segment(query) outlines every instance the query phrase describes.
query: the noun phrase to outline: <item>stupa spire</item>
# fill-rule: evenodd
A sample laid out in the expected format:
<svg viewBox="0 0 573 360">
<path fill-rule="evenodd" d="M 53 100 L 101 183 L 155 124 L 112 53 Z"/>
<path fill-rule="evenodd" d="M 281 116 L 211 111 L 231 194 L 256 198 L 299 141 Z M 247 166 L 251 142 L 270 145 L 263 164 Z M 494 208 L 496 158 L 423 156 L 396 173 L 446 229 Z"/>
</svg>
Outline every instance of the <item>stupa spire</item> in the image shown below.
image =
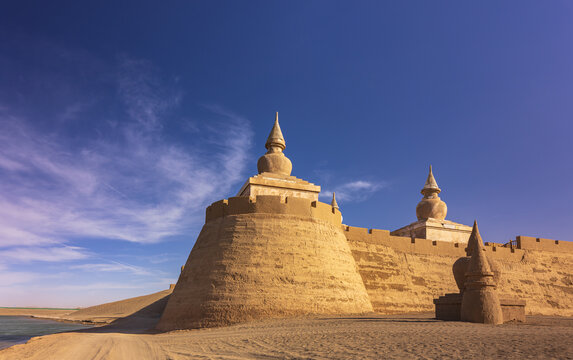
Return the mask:
<svg viewBox="0 0 573 360">
<path fill-rule="evenodd" d="M 337 209 L 339 209 L 339 207 L 336 200 L 335 196 L 335 192 L 333 192 L 331 204 L 332 208 Z"/>
<path fill-rule="evenodd" d="M 432 167 L 430 164 L 429 169 L 429 173 L 424 186 L 421 191 L 424 196 L 422 200 L 418 204 L 416 208 L 416 213 L 418 220 L 426 220 L 430 218 L 441 220 L 445 219 L 447 212 L 447 205 L 440 199 L 438 195 L 441 191 L 437 184 L 432 171 Z"/>
<path fill-rule="evenodd" d="M 429 168 L 429 173 L 426 181 L 424 186 L 421 191 L 422 195 L 427 195 L 427 193 L 440 193 L 441 189 L 439 188 L 432 171 L 432 165 L 430 165 Z"/>
<path fill-rule="evenodd" d="M 278 152 L 284 150 L 286 146 L 286 143 L 279 124 L 278 116 L 278 112 L 276 112 L 275 121 L 270 133 L 267 139 L 265 146 L 270 152 Z M 276 147 L 279 149 L 272 149 Z"/>
<path fill-rule="evenodd" d="M 292 169 L 292 162 L 284 155 L 283 151 L 286 147 L 286 143 L 279 124 L 278 117 L 278 111 L 275 117 L 275 121 L 267 140 L 265 146 L 268 151 L 258 160 L 257 164 L 258 172 L 263 173 L 265 172 L 290 176 Z"/>
</svg>

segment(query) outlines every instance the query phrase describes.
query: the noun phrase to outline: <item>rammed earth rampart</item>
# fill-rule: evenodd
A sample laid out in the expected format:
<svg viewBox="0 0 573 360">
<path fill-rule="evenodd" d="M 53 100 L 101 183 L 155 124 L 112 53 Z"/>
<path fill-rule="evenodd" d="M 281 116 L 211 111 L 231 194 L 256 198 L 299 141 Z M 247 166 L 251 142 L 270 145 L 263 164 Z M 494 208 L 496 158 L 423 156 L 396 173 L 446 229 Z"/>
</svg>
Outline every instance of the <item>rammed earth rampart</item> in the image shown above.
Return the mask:
<svg viewBox="0 0 573 360">
<path fill-rule="evenodd" d="M 184 267 L 159 323 L 157 329 L 166 330 L 218 326 L 259 319 L 316 314 L 354 314 L 372 312 L 372 306 L 348 244 L 341 228 L 341 213 L 330 205 L 301 198 L 288 198 L 271 195 L 259 195 L 255 197 L 236 197 L 214 203 L 206 210 L 206 221 Z"/>
<path fill-rule="evenodd" d="M 465 256 L 465 245 L 437 240 L 392 236 L 388 230 L 362 228 L 343 225 L 343 231 L 346 237 L 375 311 L 382 313 L 397 313 L 433 310 L 432 299 L 446 293 L 457 293 L 457 287 L 452 276 L 452 265 L 458 257 Z M 513 246 L 485 246 L 487 256 L 497 261 L 502 270 L 502 278 L 498 286 L 500 293 L 503 297 L 519 298 L 527 301 L 526 312 L 530 314 L 573 316 L 573 247 L 573 243 L 569 242 L 518 236 Z"/>
</svg>

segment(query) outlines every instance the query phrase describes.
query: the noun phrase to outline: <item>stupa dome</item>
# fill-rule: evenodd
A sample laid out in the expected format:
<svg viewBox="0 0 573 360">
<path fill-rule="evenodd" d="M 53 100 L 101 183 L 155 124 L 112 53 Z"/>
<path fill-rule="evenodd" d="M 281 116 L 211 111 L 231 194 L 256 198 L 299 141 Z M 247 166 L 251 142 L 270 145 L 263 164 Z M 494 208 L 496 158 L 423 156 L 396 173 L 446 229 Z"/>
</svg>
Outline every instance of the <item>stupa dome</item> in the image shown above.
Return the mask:
<svg viewBox="0 0 573 360">
<path fill-rule="evenodd" d="M 429 218 L 432 218 L 440 220 L 444 220 L 447 213 L 447 205 L 440 199 L 438 195 L 441 191 L 437 184 L 432 172 L 432 167 L 430 164 L 429 173 L 426 182 L 421 192 L 424 196 L 422 200 L 418 204 L 416 208 L 416 213 L 418 220 L 425 220 Z"/>
<path fill-rule="evenodd" d="M 274 125 L 267 139 L 265 146 L 268 152 L 258 159 L 257 166 L 259 174 L 266 172 L 290 176 L 292 169 L 292 162 L 284 155 L 283 150 L 285 149 L 286 145 L 278 120 L 278 113 L 277 111 Z"/>
</svg>

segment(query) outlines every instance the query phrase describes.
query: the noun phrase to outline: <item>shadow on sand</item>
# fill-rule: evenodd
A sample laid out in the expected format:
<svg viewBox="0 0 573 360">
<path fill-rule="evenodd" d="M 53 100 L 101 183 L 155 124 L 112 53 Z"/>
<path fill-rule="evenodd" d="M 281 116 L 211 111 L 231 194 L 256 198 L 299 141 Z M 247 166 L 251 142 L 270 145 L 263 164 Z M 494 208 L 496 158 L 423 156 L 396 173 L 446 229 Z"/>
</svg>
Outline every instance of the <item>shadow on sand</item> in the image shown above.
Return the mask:
<svg viewBox="0 0 573 360">
<path fill-rule="evenodd" d="M 166 296 L 130 315 L 122 318 L 119 318 L 107 325 L 74 331 L 74 332 L 91 333 L 113 333 L 136 334 L 144 334 L 161 333 L 154 328 L 161 316 L 166 305 L 170 295 L 166 295 Z"/>
</svg>

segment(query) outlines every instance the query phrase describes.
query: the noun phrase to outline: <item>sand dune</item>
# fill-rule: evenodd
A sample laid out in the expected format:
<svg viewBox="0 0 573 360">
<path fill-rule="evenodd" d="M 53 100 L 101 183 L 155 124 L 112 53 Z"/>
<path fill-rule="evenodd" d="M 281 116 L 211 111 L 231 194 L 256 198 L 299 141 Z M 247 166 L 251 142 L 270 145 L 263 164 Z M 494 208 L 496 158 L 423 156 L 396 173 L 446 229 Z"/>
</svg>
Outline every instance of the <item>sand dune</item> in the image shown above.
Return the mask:
<svg viewBox="0 0 573 360">
<path fill-rule="evenodd" d="M 160 316 L 173 289 L 169 289 L 156 293 L 98 305 L 77 310 L 73 309 L 55 309 L 33 308 L 0 308 L 0 316 L 27 316 L 64 321 L 68 321 L 101 324 L 108 324 L 116 321 L 121 322 L 134 322 L 138 318 L 147 324 Z"/>
<path fill-rule="evenodd" d="M 99 323 L 109 323 L 117 319 L 126 317 L 138 313 L 139 316 L 152 317 L 155 315 L 159 316 L 162 312 L 169 295 L 171 294 L 172 289 L 166 290 L 151 294 L 103 304 L 81 309 L 71 313 L 60 316 L 59 318 L 65 320 Z"/>
<path fill-rule="evenodd" d="M 458 322 L 445 322 L 433 320 L 431 315 L 411 315 L 315 318 L 311 319 L 289 319 L 257 322 L 220 328 L 180 331 L 156 334 L 133 334 L 134 329 L 128 326 L 122 329 L 105 327 L 90 330 L 44 336 L 32 339 L 27 344 L 19 345 L 0 351 L 0 359 L 57 359 L 61 360 L 84 359 L 187 359 L 191 358 L 222 359 L 284 358 L 291 359 L 361 358 L 365 359 L 386 358 L 488 358 L 520 359 L 525 358 L 573 358 L 573 319 L 553 317 L 530 317 L 527 324 L 507 324 L 496 326 Z"/>
<path fill-rule="evenodd" d="M 127 360 L 204 358 L 209 359 L 246 359 L 261 358 L 300 359 L 355 358 L 359 359 L 396 358 L 496 358 L 511 359 L 534 358 L 573 358 L 573 318 L 537 316 L 530 316 L 525 324 L 505 324 L 497 326 L 459 322 L 434 321 L 433 314 L 343 316 L 265 320 L 226 327 L 159 333 L 154 329 L 171 291 L 167 290 L 153 294 L 82 309 L 62 316 L 67 319 L 98 322 L 107 321 L 109 325 L 90 329 L 33 338 L 27 343 L 0 350 L 0 360 L 25 359 L 37 360 L 52 359 L 64 360 L 91 359 Z"/>
</svg>

